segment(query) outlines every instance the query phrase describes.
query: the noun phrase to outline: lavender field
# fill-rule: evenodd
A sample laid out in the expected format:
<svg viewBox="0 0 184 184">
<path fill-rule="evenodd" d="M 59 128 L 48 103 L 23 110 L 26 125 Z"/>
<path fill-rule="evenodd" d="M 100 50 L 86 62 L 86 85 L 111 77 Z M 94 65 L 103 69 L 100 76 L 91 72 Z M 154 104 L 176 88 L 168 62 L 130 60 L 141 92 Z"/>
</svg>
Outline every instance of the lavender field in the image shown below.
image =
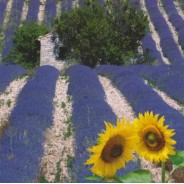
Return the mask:
<svg viewBox="0 0 184 184">
<path fill-rule="evenodd" d="M 165 123 L 170 127 L 176 131 L 174 138 L 177 142 L 176 149 L 184 151 L 184 49 L 184 13 L 181 2 L 170 0 L 157 1 L 159 0 L 131 0 L 131 4 L 138 4 L 138 12 L 141 8 L 148 14 L 150 23 L 149 28 L 150 32 L 141 40 L 141 45 L 140 52 L 145 53 L 149 52 L 149 56 L 152 61 L 152 65 L 143 64 L 126 66 L 102 65 L 92 69 L 86 66 L 80 65 L 65 66 L 60 70 L 52 66 L 40 66 L 31 74 L 22 67 L 14 64 L 5 65 L 0 63 L 0 183 L 15 182 L 43 182 L 40 178 L 44 178 L 50 182 L 87 182 L 84 177 L 91 174 L 90 170 L 83 163 L 88 159 L 89 155 L 86 149 L 95 144 L 98 134 L 105 128 L 104 120 L 115 124 L 118 116 L 128 118 L 126 110 L 127 106 L 131 109 L 131 119 L 135 118 L 138 114 L 147 111 L 152 111 L 166 117 Z M 0 0 L 0 31 L 4 38 L 1 42 L 2 59 L 11 50 L 12 44 L 12 38 L 15 28 L 21 25 L 21 21 L 34 21 L 43 22 L 50 26 L 56 16 L 64 11 L 70 11 L 76 4 L 83 6 L 83 1 L 67 0 L 60 1 L 52 0 L 30 0 L 28 4 L 21 0 Z M 135 170 L 140 166 L 135 162 L 129 162 L 124 173 Z M 102 77 L 110 82 L 109 88 L 110 92 L 100 78 Z M 180 177 L 176 175 L 174 182 L 184 182 L 184 177 Z M 113 90 L 116 90 L 120 97 L 114 96 Z M 125 105 L 121 98 L 125 99 L 128 104 Z M 118 108 L 117 103 L 124 108 Z M 10 13 L 7 13 L 8 5 Z M 98 2 L 103 4 L 103 0 Z"/>
</svg>

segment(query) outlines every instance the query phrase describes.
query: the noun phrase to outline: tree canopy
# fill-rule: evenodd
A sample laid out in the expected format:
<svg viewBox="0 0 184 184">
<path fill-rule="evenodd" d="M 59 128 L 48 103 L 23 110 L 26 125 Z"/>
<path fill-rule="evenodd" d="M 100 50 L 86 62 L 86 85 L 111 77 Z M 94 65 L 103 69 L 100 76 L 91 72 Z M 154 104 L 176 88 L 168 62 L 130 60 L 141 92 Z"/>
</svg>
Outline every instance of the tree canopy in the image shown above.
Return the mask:
<svg viewBox="0 0 184 184">
<path fill-rule="evenodd" d="M 143 11 L 137 11 L 137 7 L 132 5 L 126 0 L 116 0 L 118 1 L 107 0 L 103 5 L 98 2 L 98 0 L 84 0 L 84 7 L 76 7 L 70 11 L 67 11 L 61 14 L 55 21 L 55 29 L 64 45 L 67 49 L 66 57 L 70 58 L 74 58 L 83 64 L 93 67 L 99 64 L 115 64 L 119 65 L 126 64 L 132 58 L 136 57 L 140 43 L 141 38 L 147 33 L 147 27 L 148 21 L 147 17 Z"/>
<path fill-rule="evenodd" d="M 28 69 L 34 68 L 35 67 L 39 65 L 39 53 L 40 47 L 37 40 L 39 36 L 44 35 L 49 32 L 48 28 L 45 25 L 36 23 L 37 22 L 31 22 L 29 23 L 25 23 L 20 27 L 15 30 L 15 33 L 13 39 L 13 47 L 12 49 L 5 60 L 6 61 L 11 59 L 15 63 L 19 64 Z"/>
</svg>

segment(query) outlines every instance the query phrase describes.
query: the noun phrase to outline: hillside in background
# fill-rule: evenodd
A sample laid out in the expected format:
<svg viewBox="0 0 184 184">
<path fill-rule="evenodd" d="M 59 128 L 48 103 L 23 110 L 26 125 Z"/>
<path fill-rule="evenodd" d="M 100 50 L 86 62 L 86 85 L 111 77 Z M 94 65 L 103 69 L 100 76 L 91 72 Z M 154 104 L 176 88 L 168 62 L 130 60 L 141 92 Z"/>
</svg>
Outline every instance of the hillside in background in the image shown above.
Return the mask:
<svg viewBox="0 0 184 184">
<path fill-rule="evenodd" d="M 182 1 L 174 1 L 170 0 L 156 1 L 131 0 L 131 3 L 138 5 L 138 12 L 141 8 L 149 15 L 150 23 L 149 25 L 150 31 L 142 40 L 142 48 L 140 48 L 140 51 L 145 53 L 145 55 L 149 55 L 149 59 L 151 59 L 155 65 L 168 64 L 179 64 L 183 62 L 183 51 L 184 47 L 183 34 L 184 30 L 183 15 L 183 6 Z M 22 21 L 30 22 L 31 21 L 44 22 L 50 27 L 52 27 L 52 24 L 55 17 L 64 11 L 68 11 L 72 8 L 76 6 L 83 6 L 83 0 L 30 0 L 26 1 L 22 0 L 0 0 L 0 39 L 0 54 L 3 59 L 9 52 L 12 46 L 12 38 L 15 28 L 21 25 Z M 100 3 L 103 3 L 103 0 L 101 0 Z"/>
<path fill-rule="evenodd" d="M 86 149 L 94 144 L 98 134 L 104 127 L 104 120 L 115 124 L 117 117 L 121 118 L 123 116 L 128 119 L 132 120 L 140 113 L 147 111 L 151 111 L 165 116 L 167 124 L 176 131 L 174 138 L 177 142 L 176 148 L 184 151 L 184 64 L 184 17 L 182 1 L 162 0 L 131 0 L 131 3 L 138 5 L 138 10 L 143 9 L 148 15 L 150 20 L 149 25 L 150 32 L 141 40 L 142 46 L 139 52 L 149 53 L 147 59 L 152 61 L 153 66 L 147 65 L 117 66 L 99 66 L 93 69 L 80 65 L 68 66 L 64 64 L 60 70 L 52 66 L 42 66 L 38 68 L 30 74 L 23 67 L 15 65 L 0 65 L 0 133 L 1 137 L 0 142 L 0 182 L 32 182 L 39 181 L 40 177 L 45 178 L 51 182 L 86 182 L 84 177 L 92 173 L 83 164 L 89 156 Z M 82 6 L 82 0 L 65 0 L 61 1 L 57 0 L 31 0 L 27 1 L 23 0 L 0 0 L 0 56 L 5 57 L 12 47 L 12 38 L 15 28 L 21 25 L 21 21 L 33 21 L 44 22 L 52 28 L 52 22 L 57 15 L 78 5 Z M 175 172 L 173 178 L 175 182 L 184 182 L 184 170 Z M 127 169 L 122 171 L 125 173 L 136 169 L 140 166 L 135 162 L 131 162 L 127 164 Z M 155 175 L 154 180 L 159 182 L 160 173 L 159 166 L 152 165 L 153 172 Z M 147 167 L 142 160 L 142 169 Z"/>
</svg>

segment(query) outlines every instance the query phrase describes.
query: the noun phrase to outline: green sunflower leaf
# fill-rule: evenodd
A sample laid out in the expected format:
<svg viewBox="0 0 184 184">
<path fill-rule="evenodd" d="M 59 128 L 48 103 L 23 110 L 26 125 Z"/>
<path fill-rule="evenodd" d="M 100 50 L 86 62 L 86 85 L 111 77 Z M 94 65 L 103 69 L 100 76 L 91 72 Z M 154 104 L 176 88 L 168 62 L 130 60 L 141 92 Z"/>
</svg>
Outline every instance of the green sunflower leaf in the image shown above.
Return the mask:
<svg viewBox="0 0 184 184">
<path fill-rule="evenodd" d="M 170 158 L 172 162 L 174 168 L 179 168 L 184 167 L 184 151 L 177 150 L 175 155 L 171 155 Z"/>
<path fill-rule="evenodd" d="M 95 175 L 91 175 L 84 178 L 87 180 L 94 181 L 103 181 L 103 178 L 99 176 Z"/>
<path fill-rule="evenodd" d="M 119 179 L 121 182 L 128 183 L 151 183 L 152 181 L 152 173 L 148 170 L 139 170 L 132 172 L 128 173 L 125 175 L 121 177 L 119 177 Z"/>
</svg>

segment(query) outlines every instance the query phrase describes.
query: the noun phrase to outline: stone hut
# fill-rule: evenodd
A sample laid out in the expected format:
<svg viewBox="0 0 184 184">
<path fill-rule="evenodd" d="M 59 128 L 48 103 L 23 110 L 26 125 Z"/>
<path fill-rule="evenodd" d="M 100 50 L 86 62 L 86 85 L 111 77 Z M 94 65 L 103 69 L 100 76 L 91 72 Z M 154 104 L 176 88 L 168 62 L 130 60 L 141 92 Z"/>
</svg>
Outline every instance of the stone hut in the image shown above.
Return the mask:
<svg viewBox="0 0 184 184">
<path fill-rule="evenodd" d="M 54 32 L 51 32 L 47 34 L 39 37 L 37 40 L 39 41 L 40 45 L 40 66 L 45 65 L 56 65 L 64 63 L 62 62 L 60 58 L 60 51 L 63 46 L 63 45 L 59 40 L 59 39 L 58 35 Z"/>
</svg>

